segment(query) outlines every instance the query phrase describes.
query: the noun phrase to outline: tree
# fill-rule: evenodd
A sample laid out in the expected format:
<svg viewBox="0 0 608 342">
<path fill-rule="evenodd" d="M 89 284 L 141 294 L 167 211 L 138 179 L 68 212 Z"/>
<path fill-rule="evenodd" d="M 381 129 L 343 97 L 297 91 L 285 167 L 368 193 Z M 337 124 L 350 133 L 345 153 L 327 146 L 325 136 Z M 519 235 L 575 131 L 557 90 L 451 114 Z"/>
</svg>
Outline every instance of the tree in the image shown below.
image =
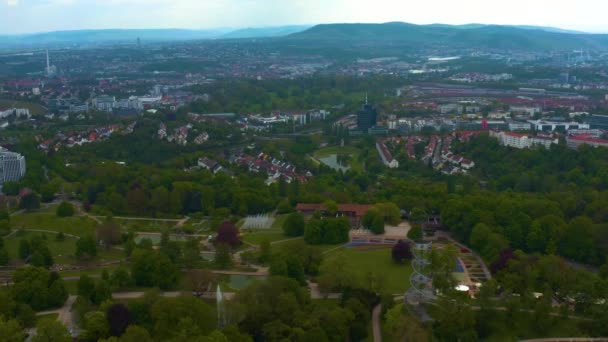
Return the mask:
<svg viewBox="0 0 608 342">
<path fill-rule="evenodd" d="M 120 337 L 120 342 L 152 342 L 154 341 L 147 330 L 139 326 L 132 325 L 127 328 L 125 333 Z"/>
<path fill-rule="evenodd" d="M 384 234 L 385 230 L 384 217 L 383 217 L 379 215 L 374 218 L 372 222 L 371 229 L 372 233 L 376 234 L 377 235 Z"/>
<path fill-rule="evenodd" d="M 146 209 L 148 205 L 148 198 L 145 192 L 141 188 L 137 187 L 128 191 L 127 194 L 126 199 L 129 210 L 132 213 L 140 216 L 145 214 Z"/>
<path fill-rule="evenodd" d="M 4 317 L 0 316 L 0 336 L 3 341 L 12 342 L 18 342 L 26 340 L 26 336 L 23 330 L 18 321 L 14 320 L 5 320 Z"/>
<path fill-rule="evenodd" d="M 67 298 L 67 292 L 59 276 L 55 273 L 51 273 L 42 267 L 26 266 L 17 269 L 13 274 L 13 280 L 14 284 L 11 289 L 13 297 L 16 302 L 30 305 L 34 310 L 42 310 L 63 304 Z"/>
<path fill-rule="evenodd" d="M 399 240 L 392 248 L 392 258 L 394 262 L 400 264 L 404 263 L 404 261 L 409 260 L 411 260 L 413 256 L 411 251 L 411 247 L 409 243 L 404 241 L 405 240 Z"/>
<path fill-rule="evenodd" d="M 38 195 L 32 192 L 30 192 L 22 197 L 19 203 L 20 210 L 21 209 L 23 209 L 29 211 L 33 210 L 40 209 L 40 199 Z"/>
<path fill-rule="evenodd" d="M 116 303 L 111 306 L 107 311 L 106 316 L 109 326 L 109 332 L 111 336 L 119 336 L 123 335 L 129 326 L 134 323 L 133 319 L 129 310 L 124 304 L 120 303 Z"/>
<path fill-rule="evenodd" d="M 240 240 L 239 231 L 235 224 L 229 221 L 225 221 L 218 229 L 217 234 L 215 241 L 216 245 L 222 244 L 234 248 L 240 245 Z"/>
<path fill-rule="evenodd" d="M 118 268 L 114 270 L 111 274 L 109 279 L 110 285 L 113 289 L 117 290 L 122 289 L 126 289 L 133 286 L 134 282 L 129 272 L 126 268 L 122 267 L 118 267 Z"/>
<path fill-rule="evenodd" d="M 81 238 L 76 241 L 76 257 L 81 260 L 85 260 L 94 258 L 97 254 L 97 247 L 94 238 L 89 235 Z"/>
<path fill-rule="evenodd" d="M 302 236 L 304 232 L 306 223 L 303 214 L 295 212 L 288 215 L 283 224 L 283 231 L 286 236 L 293 237 Z"/>
<path fill-rule="evenodd" d="M 59 217 L 70 217 L 74 215 L 74 208 L 72 204 L 68 202 L 63 202 L 57 207 L 56 211 L 56 215 Z"/>
<path fill-rule="evenodd" d="M 217 244 L 216 247 L 215 257 L 214 261 L 217 267 L 221 269 L 225 269 L 229 267 L 232 263 L 232 259 L 230 251 L 230 247 L 224 244 Z"/>
<path fill-rule="evenodd" d="M 388 224 L 395 226 L 398 225 L 401 220 L 401 212 L 399 208 L 396 204 L 389 202 L 384 203 L 380 203 L 375 205 L 374 207 Z"/>
<path fill-rule="evenodd" d="M 421 240 L 423 237 L 423 231 L 421 226 L 419 225 L 415 225 L 408 231 L 407 236 L 409 240 L 416 241 Z"/>
<path fill-rule="evenodd" d="M 0 266 L 5 266 L 8 264 L 9 260 L 9 255 L 7 250 L 5 246 L 1 244 L 0 249 Z M 1 237 L 0 240 L 2 240 Z"/>
<path fill-rule="evenodd" d="M 133 260 L 131 266 L 131 273 L 136 285 L 141 286 L 158 287 L 164 290 L 172 288 L 178 282 L 179 271 L 166 255 L 160 252 L 149 250 L 136 250 L 133 255 Z"/>
<path fill-rule="evenodd" d="M 260 244 L 259 262 L 263 264 L 268 262 L 271 258 L 272 254 L 270 241 L 268 239 L 264 239 Z"/>
<path fill-rule="evenodd" d="M 72 340 L 69 332 L 65 326 L 56 320 L 46 319 L 41 319 L 37 324 L 37 333 L 32 339 L 33 342 L 71 342 Z"/>
<path fill-rule="evenodd" d="M 97 227 L 96 232 L 97 240 L 107 248 L 109 248 L 114 245 L 121 243 L 121 233 L 120 226 L 112 221 L 108 220 Z"/>
<path fill-rule="evenodd" d="M 94 342 L 109 336 L 109 325 L 106 316 L 103 312 L 97 311 L 88 312 L 85 316 L 84 321 L 85 332 L 81 338 L 86 341 Z"/>
<path fill-rule="evenodd" d="M 380 213 L 377 209 L 373 208 L 370 208 L 364 215 L 362 219 L 362 224 L 364 228 L 371 231 L 373 227 L 374 220 L 376 220 L 376 218 L 380 217 Z"/>
<path fill-rule="evenodd" d="M 96 305 L 99 305 L 105 301 L 111 299 L 112 295 L 110 287 L 107 281 L 102 279 L 98 281 L 97 281 L 95 285 L 95 289 L 93 295 L 91 299 L 92 303 Z"/>
<path fill-rule="evenodd" d="M 423 222 L 427 219 L 428 214 L 424 211 L 424 209 L 418 207 L 414 207 L 411 211 L 409 217 L 412 222 L 419 224 Z"/>
<path fill-rule="evenodd" d="M 92 299 L 95 293 L 95 283 L 93 279 L 88 276 L 89 275 L 83 274 L 85 275 L 81 275 L 78 281 L 77 286 L 77 293 L 78 295 L 83 297 L 90 301 L 92 301 Z"/>
<path fill-rule="evenodd" d="M 31 248 L 30 243 L 27 239 L 23 238 L 19 240 L 19 257 L 23 260 L 24 260 L 31 255 Z"/>
</svg>

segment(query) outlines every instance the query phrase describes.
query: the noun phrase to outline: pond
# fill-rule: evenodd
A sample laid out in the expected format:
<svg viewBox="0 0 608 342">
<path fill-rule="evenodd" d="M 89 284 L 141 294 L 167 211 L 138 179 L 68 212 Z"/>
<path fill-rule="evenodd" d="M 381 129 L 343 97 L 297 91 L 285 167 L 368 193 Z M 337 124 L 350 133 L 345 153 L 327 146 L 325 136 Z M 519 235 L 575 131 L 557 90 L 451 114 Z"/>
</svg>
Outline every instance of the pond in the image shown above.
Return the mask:
<svg viewBox="0 0 608 342">
<path fill-rule="evenodd" d="M 161 240 L 161 234 L 145 233 L 138 233 L 135 237 L 135 242 L 139 244 L 142 240 L 146 238 L 152 241 L 153 244 L 159 244 Z M 184 242 L 188 240 L 188 236 L 178 235 L 174 234 L 170 234 L 170 239 L 171 241 L 175 241 Z"/>
<path fill-rule="evenodd" d="M 350 169 L 350 167 L 349 166 L 345 166 L 339 163 L 337 154 L 329 154 L 329 155 L 322 157 L 317 158 L 324 164 L 335 170 L 340 170 L 344 172 Z"/>
<path fill-rule="evenodd" d="M 237 275 L 230 275 L 229 278 L 229 286 L 234 289 L 239 290 L 243 289 L 249 285 L 254 281 L 261 281 L 266 279 L 266 276 L 257 276 Z"/>
</svg>

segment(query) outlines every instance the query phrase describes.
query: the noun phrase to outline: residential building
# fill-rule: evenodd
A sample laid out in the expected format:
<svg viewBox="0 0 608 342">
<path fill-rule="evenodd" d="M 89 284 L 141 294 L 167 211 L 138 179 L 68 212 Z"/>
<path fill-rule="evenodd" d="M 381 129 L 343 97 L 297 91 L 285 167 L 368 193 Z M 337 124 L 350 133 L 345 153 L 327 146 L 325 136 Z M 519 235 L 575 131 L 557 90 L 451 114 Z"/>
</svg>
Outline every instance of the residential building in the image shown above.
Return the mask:
<svg viewBox="0 0 608 342">
<path fill-rule="evenodd" d="M 26 162 L 25 157 L 17 153 L 11 152 L 1 147 L 0 148 L 0 184 L 7 182 L 14 182 L 19 180 L 25 175 L 26 171 Z"/>
<path fill-rule="evenodd" d="M 399 162 L 393 157 L 391 153 L 388 149 L 385 143 L 385 139 L 379 139 L 376 144 L 376 147 L 383 163 L 386 166 L 390 168 L 398 168 L 399 166 Z"/>
<path fill-rule="evenodd" d="M 537 136 L 533 136 L 526 134 L 522 134 L 511 132 L 494 131 L 490 131 L 490 136 L 497 138 L 501 145 L 506 146 L 513 147 L 519 149 L 530 148 L 534 146 L 539 145 L 543 146 L 548 149 L 553 144 L 557 144 L 558 140 L 553 138 Z"/>
<path fill-rule="evenodd" d="M 566 138 L 567 145 L 569 148 L 576 149 L 582 145 L 589 145 L 595 147 L 608 147 L 608 140 L 602 139 L 595 137 L 590 134 L 581 134 L 577 135 L 571 135 Z"/>
</svg>

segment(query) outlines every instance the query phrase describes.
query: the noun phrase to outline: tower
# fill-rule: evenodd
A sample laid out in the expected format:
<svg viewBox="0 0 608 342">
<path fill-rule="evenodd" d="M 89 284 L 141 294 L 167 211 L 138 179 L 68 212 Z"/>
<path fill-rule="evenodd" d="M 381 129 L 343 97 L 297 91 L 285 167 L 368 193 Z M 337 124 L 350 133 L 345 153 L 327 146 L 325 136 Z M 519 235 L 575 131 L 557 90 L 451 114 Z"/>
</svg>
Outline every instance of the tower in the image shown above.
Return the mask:
<svg viewBox="0 0 608 342">
<path fill-rule="evenodd" d="M 50 63 L 49 52 L 47 48 L 46 53 L 46 69 L 48 75 L 50 68 Z"/>
<path fill-rule="evenodd" d="M 420 240 L 414 242 L 412 251 L 414 256 L 412 263 L 413 271 L 410 277 L 410 287 L 406 292 L 404 297 L 405 301 L 405 305 L 411 313 L 416 315 L 422 321 L 432 320 L 423 305 L 434 300 L 436 296 L 432 284 L 431 256 L 432 248 L 432 244 L 430 241 Z"/>
<path fill-rule="evenodd" d="M 362 107 L 361 111 L 357 115 L 357 123 L 358 129 L 364 133 L 368 133 L 369 129 L 376 126 L 377 114 L 377 109 L 371 104 L 369 104 L 367 95 L 366 93 L 365 103 Z"/>
</svg>

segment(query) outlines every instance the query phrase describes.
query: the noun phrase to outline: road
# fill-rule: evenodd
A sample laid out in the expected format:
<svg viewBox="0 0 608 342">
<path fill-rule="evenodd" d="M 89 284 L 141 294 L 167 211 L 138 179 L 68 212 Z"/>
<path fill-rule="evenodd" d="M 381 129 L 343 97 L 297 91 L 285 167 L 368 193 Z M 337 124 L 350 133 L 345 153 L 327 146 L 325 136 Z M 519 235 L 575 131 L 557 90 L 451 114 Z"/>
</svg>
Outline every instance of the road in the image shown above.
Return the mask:
<svg viewBox="0 0 608 342">
<path fill-rule="evenodd" d="M 376 342 L 382 342 L 382 338 L 380 321 L 380 317 L 382 310 L 382 306 L 383 305 L 379 304 L 374 307 L 374 308 L 372 312 L 372 321 L 373 341 Z"/>
</svg>

